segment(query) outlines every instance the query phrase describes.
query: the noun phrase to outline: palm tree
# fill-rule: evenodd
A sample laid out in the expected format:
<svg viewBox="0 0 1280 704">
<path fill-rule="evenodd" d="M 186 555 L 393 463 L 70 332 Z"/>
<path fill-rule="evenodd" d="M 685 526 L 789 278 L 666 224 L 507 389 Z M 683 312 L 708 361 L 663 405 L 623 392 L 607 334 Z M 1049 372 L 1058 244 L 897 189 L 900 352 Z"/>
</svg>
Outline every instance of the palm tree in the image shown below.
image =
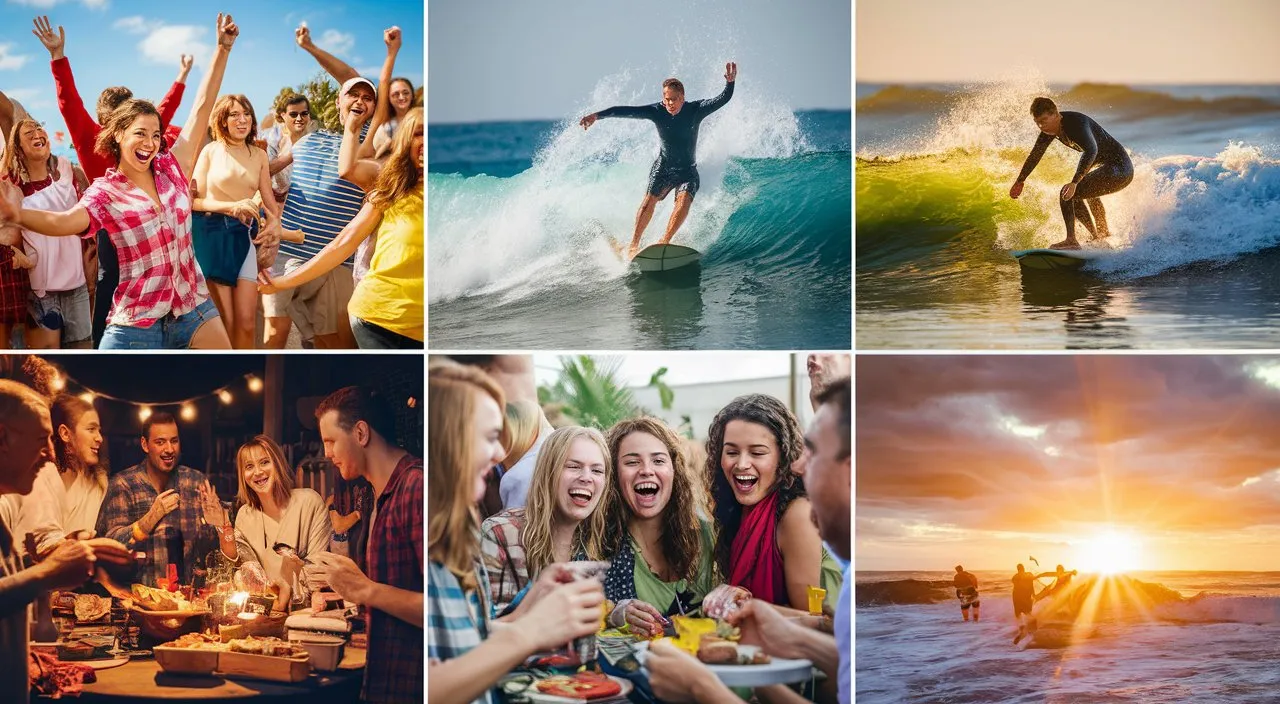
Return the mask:
<svg viewBox="0 0 1280 704">
<path fill-rule="evenodd" d="M 538 398 L 550 423 L 558 427 L 573 424 L 606 429 L 621 420 L 648 412 L 636 401 L 633 391 L 626 386 L 618 375 L 622 359 L 610 357 L 598 359 L 588 355 L 562 356 L 560 376 L 553 385 L 538 387 Z M 674 398 L 674 391 L 662 380 L 668 369 L 664 366 L 652 375 L 648 386 L 657 388 L 663 409 L 670 409 Z"/>
</svg>

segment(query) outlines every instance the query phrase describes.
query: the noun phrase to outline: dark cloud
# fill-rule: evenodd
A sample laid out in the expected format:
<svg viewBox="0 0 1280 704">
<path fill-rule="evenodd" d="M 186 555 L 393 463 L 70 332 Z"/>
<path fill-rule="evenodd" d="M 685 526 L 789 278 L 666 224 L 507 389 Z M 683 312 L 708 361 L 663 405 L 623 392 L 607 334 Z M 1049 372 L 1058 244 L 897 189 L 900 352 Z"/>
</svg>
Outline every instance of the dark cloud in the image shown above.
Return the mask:
<svg viewBox="0 0 1280 704">
<path fill-rule="evenodd" d="M 1121 522 L 1162 530 L 1229 530 L 1280 524 L 1280 485 L 1270 473 L 1280 467 L 1280 391 L 1259 379 L 1253 370 L 1259 363 L 1280 366 L 1280 358 L 1247 356 L 1057 355 L 866 356 L 857 359 L 857 507 L 860 527 L 878 535 L 903 521 L 921 521 L 973 530 L 1058 532 L 1079 524 Z"/>
</svg>

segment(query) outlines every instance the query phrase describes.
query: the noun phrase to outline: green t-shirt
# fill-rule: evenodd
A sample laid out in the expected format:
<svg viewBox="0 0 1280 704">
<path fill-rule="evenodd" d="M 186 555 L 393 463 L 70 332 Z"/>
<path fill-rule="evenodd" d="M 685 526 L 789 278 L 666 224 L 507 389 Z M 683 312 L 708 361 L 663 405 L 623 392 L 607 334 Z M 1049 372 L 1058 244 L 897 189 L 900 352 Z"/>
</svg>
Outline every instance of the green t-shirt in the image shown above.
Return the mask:
<svg viewBox="0 0 1280 704">
<path fill-rule="evenodd" d="M 634 581 L 636 595 L 638 599 L 656 607 L 660 611 L 665 613 L 675 600 L 678 593 L 689 591 L 693 593 L 695 602 L 699 602 L 717 584 L 714 554 L 714 541 L 711 523 L 700 519 L 701 537 L 701 553 L 696 577 L 691 585 L 688 580 L 682 579 L 676 582 L 663 582 L 649 567 L 638 545 L 632 537 L 628 535 L 635 558 Z"/>
</svg>

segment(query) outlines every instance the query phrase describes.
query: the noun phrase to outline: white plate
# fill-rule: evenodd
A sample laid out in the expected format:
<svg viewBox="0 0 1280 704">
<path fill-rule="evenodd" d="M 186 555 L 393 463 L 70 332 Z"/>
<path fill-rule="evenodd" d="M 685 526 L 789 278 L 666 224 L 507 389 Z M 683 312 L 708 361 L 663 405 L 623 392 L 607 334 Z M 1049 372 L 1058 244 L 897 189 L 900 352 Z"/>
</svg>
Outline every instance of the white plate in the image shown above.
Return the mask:
<svg viewBox="0 0 1280 704">
<path fill-rule="evenodd" d="M 635 686 L 630 681 L 608 674 L 609 678 L 620 685 L 622 689 L 618 695 L 605 699 L 589 700 L 556 696 L 541 693 L 536 688 L 536 683 L 523 692 L 523 696 L 538 704 L 583 704 L 589 701 L 593 704 L 603 704 L 609 702 L 625 701 Z"/>
<path fill-rule="evenodd" d="M 704 665 L 710 670 L 726 685 L 732 687 L 755 687 L 776 684 L 787 684 L 808 681 L 814 677 L 812 661 L 804 659 L 795 659 L 773 658 L 769 664 L 761 665 Z M 647 663 L 649 641 L 637 643 L 637 659 L 643 667 Z M 739 646 L 740 649 L 752 648 L 756 646 Z"/>
</svg>

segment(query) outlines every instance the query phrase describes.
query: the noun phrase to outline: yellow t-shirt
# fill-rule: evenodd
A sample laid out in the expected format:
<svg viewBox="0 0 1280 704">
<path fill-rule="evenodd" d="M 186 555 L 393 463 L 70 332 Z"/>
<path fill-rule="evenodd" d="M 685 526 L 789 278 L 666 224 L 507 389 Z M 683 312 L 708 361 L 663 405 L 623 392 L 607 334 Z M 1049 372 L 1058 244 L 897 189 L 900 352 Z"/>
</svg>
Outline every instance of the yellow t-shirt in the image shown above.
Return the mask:
<svg viewBox="0 0 1280 704">
<path fill-rule="evenodd" d="M 424 285 L 425 259 L 424 236 L 424 206 L 422 192 L 401 198 L 385 211 L 377 232 L 375 249 L 368 271 L 356 287 L 348 306 L 349 312 L 365 321 L 395 333 L 420 341 L 425 339 L 425 302 Z"/>
</svg>

